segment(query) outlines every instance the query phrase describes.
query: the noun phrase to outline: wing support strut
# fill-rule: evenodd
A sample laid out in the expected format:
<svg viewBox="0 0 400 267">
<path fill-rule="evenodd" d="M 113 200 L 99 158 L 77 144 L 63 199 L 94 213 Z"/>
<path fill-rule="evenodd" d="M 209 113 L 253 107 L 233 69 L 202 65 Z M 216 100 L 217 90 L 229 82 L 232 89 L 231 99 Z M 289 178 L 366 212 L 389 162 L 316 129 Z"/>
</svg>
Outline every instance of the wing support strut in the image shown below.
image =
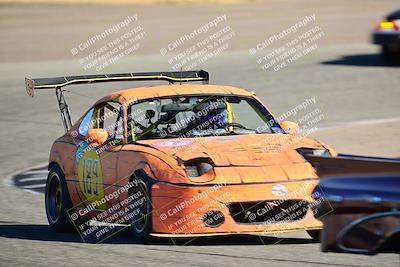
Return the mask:
<svg viewBox="0 0 400 267">
<path fill-rule="evenodd" d="M 65 131 L 67 131 L 71 128 L 72 124 L 71 118 L 69 110 L 68 105 L 66 102 L 63 92 L 63 91 L 61 88 L 57 87 L 56 90 L 56 95 L 60 112 L 61 117 Z"/>
</svg>

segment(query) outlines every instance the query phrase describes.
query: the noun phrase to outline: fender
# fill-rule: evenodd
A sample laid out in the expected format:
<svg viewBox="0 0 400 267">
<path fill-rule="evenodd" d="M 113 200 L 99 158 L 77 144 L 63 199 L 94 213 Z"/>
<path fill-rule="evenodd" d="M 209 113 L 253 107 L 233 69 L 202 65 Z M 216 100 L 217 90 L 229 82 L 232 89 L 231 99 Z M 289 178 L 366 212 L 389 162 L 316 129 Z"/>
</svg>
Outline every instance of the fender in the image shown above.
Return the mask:
<svg viewBox="0 0 400 267">
<path fill-rule="evenodd" d="M 52 163 L 56 163 L 60 167 L 63 172 L 65 176 L 67 181 L 76 181 L 75 173 L 74 168 L 74 154 L 76 149 L 75 145 L 69 142 L 65 142 L 65 141 L 61 140 L 66 138 L 62 137 L 57 140 L 53 144 L 49 158 L 49 168 Z"/>
</svg>

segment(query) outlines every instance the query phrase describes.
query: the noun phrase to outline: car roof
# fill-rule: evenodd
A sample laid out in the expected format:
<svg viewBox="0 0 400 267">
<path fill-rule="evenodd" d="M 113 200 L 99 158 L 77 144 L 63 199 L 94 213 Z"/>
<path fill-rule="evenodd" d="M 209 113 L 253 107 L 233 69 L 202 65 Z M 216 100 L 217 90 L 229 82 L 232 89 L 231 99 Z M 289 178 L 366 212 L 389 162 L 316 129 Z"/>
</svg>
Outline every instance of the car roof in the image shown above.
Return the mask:
<svg viewBox="0 0 400 267">
<path fill-rule="evenodd" d="M 386 19 L 389 20 L 393 20 L 400 19 L 400 10 L 397 10 L 387 15 Z"/>
<path fill-rule="evenodd" d="M 114 92 L 101 98 L 97 103 L 101 103 L 107 101 L 117 101 L 121 103 L 126 105 L 130 103 L 147 99 L 151 99 L 172 96 L 197 95 L 235 95 L 239 96 L 252 97 L 254 94 L 246 90 L 240 88 L 228 86 L 218 85 L 190 84 L 170 84 L 172 85 L 167 85 L 144 87 L 139 87 L 127 89 L 122 90 Z"/>
</svg>

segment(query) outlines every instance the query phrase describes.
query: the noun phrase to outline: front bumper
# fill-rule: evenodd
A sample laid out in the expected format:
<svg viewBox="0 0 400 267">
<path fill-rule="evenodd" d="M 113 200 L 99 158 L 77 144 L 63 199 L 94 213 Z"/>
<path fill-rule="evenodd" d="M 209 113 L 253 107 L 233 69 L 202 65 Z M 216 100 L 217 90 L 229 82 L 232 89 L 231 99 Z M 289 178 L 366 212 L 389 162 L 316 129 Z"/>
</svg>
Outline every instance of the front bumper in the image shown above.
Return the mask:
<svg viewBox="0 0 400 267">
<path fill-rule="evenodd" d="M 311 196 L 313 190 L 318 183 L 317 179 L 290 181 L 276 183 L 248 184 L 235 185 L 183 186 L 160 182 L 153 185 L 151 194 L 153 211 L 152 215 L 153 233 L 158 234 L 188 235 L 238 233 L 260 233 L 285 232 L 309 229 L 322 229 L 322 223 L 314 218 L 315 209 L 314 200 Z M 287 203 L 293 203 L 292 207 L 288 207 Z M 285 207 L 285 211 L 281 211 L 281 207 Z M 300 205 L 307 202 L 306 206 Z"/>
</svg>

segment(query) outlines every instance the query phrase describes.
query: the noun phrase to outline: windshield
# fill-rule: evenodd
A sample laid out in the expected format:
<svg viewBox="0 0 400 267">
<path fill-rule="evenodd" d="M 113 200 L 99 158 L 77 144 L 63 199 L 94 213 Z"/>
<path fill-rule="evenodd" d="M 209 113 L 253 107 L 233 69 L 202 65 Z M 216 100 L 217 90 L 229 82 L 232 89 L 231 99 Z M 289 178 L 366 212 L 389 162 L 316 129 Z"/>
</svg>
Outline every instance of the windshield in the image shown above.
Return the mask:
<svg viewBox="0 0 400 267">
<path fill-rule="evenodd" d="M 217 135 L 235 135 L 265 133 L 273 133 L 280 129 L 279 125 L 274 121 L 272 116 L 259 102 L 254 99 L 250 98 L 227 96 L 203 96 L 196 96 L 174 97 L 169 98 L 155 99 L 133 104 L 128 108 L 128 116 L 129 140 L 133 141 L 151 139 L 158 139 L 186 137 L 195 137 Z"/>
</svg>

